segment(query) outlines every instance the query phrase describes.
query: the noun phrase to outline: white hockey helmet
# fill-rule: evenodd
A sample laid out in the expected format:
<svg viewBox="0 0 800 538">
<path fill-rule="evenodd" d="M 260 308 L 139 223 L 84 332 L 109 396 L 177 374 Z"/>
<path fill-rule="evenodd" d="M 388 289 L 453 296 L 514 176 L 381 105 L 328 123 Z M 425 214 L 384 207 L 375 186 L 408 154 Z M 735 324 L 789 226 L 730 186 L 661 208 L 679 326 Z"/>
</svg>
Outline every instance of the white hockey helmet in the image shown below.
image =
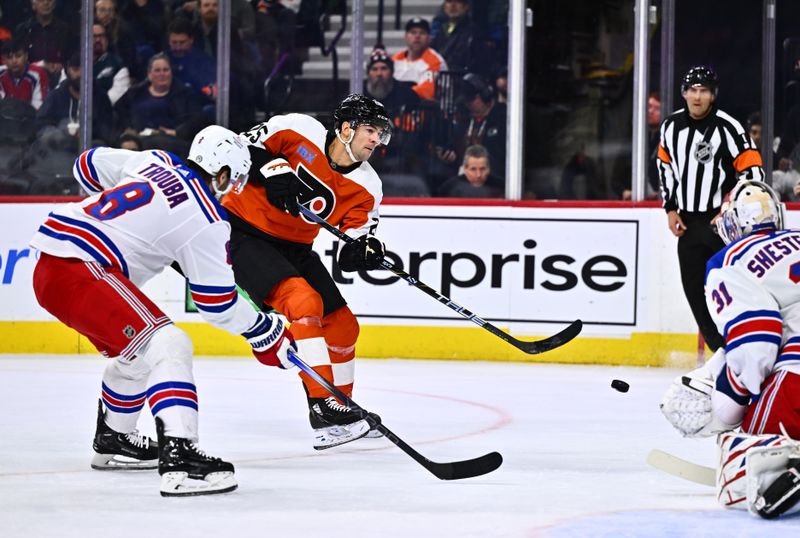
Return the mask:
<svg viewBox="0 0 800 538">
<path fill-rule="evenodd" d="M 783 206 L 774 190 L 764 182 L 753 180 L 741 180 L 732 190 L 729 201 L 724 203 L 722 207 L 722 217 L 717 224 L 717 232 L 726 244 L 730 243 L 755 232 L 780 230 L 784 229 L 784 211 Z"/>
<path fill-rule="evenodd" d="M 252 163 L 246 142 L 241 136 L 221 126 L 212 125 L 203 129 L 194 136 L 188 158 L 212 176 L 212 187 L 216 195 L 220 197 L 232 190 L 238 195 L 243 189 L 248 180 L 250 167 Z M 230 168 L 230 178 L 227 186 L 224 190 L 220 190 L 217 181 L 219 172 L 226 166 Z"/>
</svg>

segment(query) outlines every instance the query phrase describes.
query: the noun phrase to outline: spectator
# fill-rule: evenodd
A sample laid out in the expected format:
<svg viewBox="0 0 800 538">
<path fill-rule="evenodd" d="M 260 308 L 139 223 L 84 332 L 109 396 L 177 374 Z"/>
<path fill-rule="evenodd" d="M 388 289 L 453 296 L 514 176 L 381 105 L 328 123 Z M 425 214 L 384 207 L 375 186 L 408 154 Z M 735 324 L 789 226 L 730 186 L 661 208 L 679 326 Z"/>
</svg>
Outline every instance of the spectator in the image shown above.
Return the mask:
<svg viewBox="0 0 800 538">
<path fill-rule="evenodd" d="M 189 148 L 189 141 L 205 125 L 200 110 L 201 106 L 198 98 L 191 89 L 173 78 L 171 63 L 165 53 L 160 53 L 153 56 L 149 62 L 146 80 L 131 87 L 116 105 L 119 124 L 123 130 L 139 133 L 146 148 L 161 147 L 179 155 L 186 155 Z"/>
<path fill-rule="evenodd" d="M 291 58 L 288 71 L 292 73 L 298 72 L 297 61 L 294 57 L 295 39 L 295 33 L 297 25 L 297 18 L 295 12 L 285 6 L 278 0 L 252 0 L 251 4 L 255 13 L 255 37 L 262 63 L 262 69 L 265 75 L 269 74 L 277 63 L 281 54 L 289 54 Z"/>
<path fill-rule="evenodd" d="M 451 71 L 467 71 L 477 73 L 486 76 L 490 75 L 496 67 L 493 61 L 494 44 L 488 40 L 480 29 L 473 21 L 470 15 L 470 6 L 468 0 L 445 0 L 440 14 L 435 17 L 431 46 L 442 55 Z"/>
<path fill-rule="evenodd" d="M 255 113 L 256 88 L 260 94 L 263 80 L 256 45 L 252 42 L 245 42 L 241 37 L 241 32 L 236 31 L 236 21 L 232 19 L 232 29 L 230 46 L 231 98 L 231 114 L 230 125 L 233 130 L 244 130 L 252 124 Z M 217 44 L 218 0 L 200 0 L 193 27 L 194 31 L 194 45 L 216 60 Z M 253 18 L 252 9 L 248 3 L 245 7 L 251 11 L 249 16 Z"/>
<path fill-rule="evenodd" d="M 255 36 L 255 24 L 253 6 L 246 0 L 229 0 L 231 5 L 230 9 L 231 17 L 231 29 L 237 39 L 250 40 Z M 184 17 L 196 20 L 199 14 L 202 19 L 204 10 L 208 13 L 215 11 L 215 20 L 218 13 L 218 0 L 213 0 L 213 2 L 205 2 L 202 0 L 176 0 L 173 2 L 174 8 L 174 12 L 177 17 Z"/>
<path fill-rule="evenodd" d="M 53 90 L 49 93 L 35 118 L 36 137 L 32 144 L 24 149 L 14 168 L 20 176 L 28 178 L 30 182 L 29 194 L 77 194 L 79 188 L 69 172 L 80 147 L 79 135 L 81 126 L 79 122 L 81 70 L 79 53 L 70 56 L 65 65 L 65 79 Z M 113 113 L 111 105 L 105 92 L 95 88 L 93 95 L 92 120 L 92 133 L 93 145 L 107 145 L 113 141 Z"/>
<path fill-rule="evenodd" d="M 365 94 L 379 101 L 385 106 L 395 128 L 402 126 L 401 116 L 404 110 L 412 110 L 419 104 L 420 98 L 409 86 L 398 84 L 394 74 L 394 63 L 385 50 L 381 48 L 376 48 L 371 53 L 367 66 L 367 79 L 365 85 Z"/>
<path fill-rule="evenodd" d="M 149 58 L 161 50 L 163 38 L 167 25 L 169 12 L 163 0 L 129 0 L 120 11 L 120 33 L 126 43 L 118 43 L 117 51 L 131 71 L 131 75 L 138 81 L 143 79 L 146 75 L 146 66 Z"/>
<path fill-rule="evenodd" d="M 29 64 L 28 59 L 27 44 L 22 38 L 18 37 L 4 43 L 2 47 L 2 58 L 4 65 L 0 67 L 0 99 L 15 99 L 30 104 L 33 108 L 39 110 L 49 89 L 47 72 L 40 66 Z"/>
<path fill-rule="evenodd" d="M 494 89 L 482 76 L 472 73 L 467 73 L 459 83 L 457 101 L 466 113 L 458 115 L 454 126 L 455 156 L 462 158 L 467 147 L 478 144 L 486 148 L 494 165 L 495 175 L 502 182 L 496 187 L 504 187 L 505 177 L 506 142 L 506 123 L 507 109 L 505 104 L 497 103 Z"/>
<path fill-rule="evenodd" d="M 418 117 L 415 113 L 420 102 L 419 96 L 408 86 L 397 82 L 393 75 L 394 65 L 392 60 L 383 48 L 375 48 L 372 53 L 367 64 L 367 78 L 364 91 L 365 95 L 379 101 L 385 106 L 394 130 L 393 139 L 389 145 L 382 145 L 374 151 L 372 166 L 381 173 L 421 173 L 422 165 L 420 158 L 422 151 L 421 141 L 417 135 L 417 127 Z"/>
<path fill-rule="evenodd" d="M 646 171 L 645 198 L 652 200 L 659 199 L 660 179 L 656 160 L 657 156 L 660 137 L 661 111 L 661 104 L 660 95 L 656 92 L 651 92 L 648 97 L 647 106 L 648 154 L 646 164 Z M 631 156 L 630 152 L 626 152 L 615 160 L 611 176 L 611 198 L 626 200 L 632 200 L 632 181 Z"/>
<path fill-rule="evenodd" d="M 120 36 L 120 21 L 117 15 L 116 0 L 95 0 L 95 22 L 106 28 L 109 41 L 116 47 Z"/>
<path fill-rule="evenodd" d="M 416 17 L 408 21 L 405 28 L 405 34 L 406 50 L 397 53 L 392 57 L 395 67 L 395 79 L 402 81 L 414 82 L 413 90 L 423 99 L 433 100 L 435 92 L 435 78 L 440 71 L 446 71 L 448 66 L 443 57 L 436 51 L 430 48 L 430 27 L 428 21 L 422 18 Z"/>
<path fill-rule="evenodd" d="M 77 138 L 79 133 L 80 87 L 81 71 L 79 54 L 75 53 L 68 60 L 65 69 L 66 79 L 48 95 L 38 112 L 36 119 L 38 138 L 44 141 L 50 148 L 77 151 L 79 147 Z M 113 111 L 107 96 L 104 91 L 95 91 L 93 97 L 92 123 L 93 127 L 93 138 L 100 143 L 107 144 L 113 139 Z"/>
<path fill-rule="evenodd" d="M 131 133 L 124 133 L 119 137 L 118 144 L 119 149 L 126 149 L 132 151 L 141 151 L 144 149 L 143 144 L 141 139 L 138 135 Z"/>
<path fill-rule="evenodd" d="M 198 48 L 194 48 L 194 41 L 192 25 L 189 21 L 181 17 L 176 17 L 170 24 L 168 30 L 168 49 L 166 53 L 173 68 L 173 75 L 180 81 L 194 89 L 198 94 L 202 94 L 212 101 L 216 93 L 216 66 L 213 58 Z"/>
<path fill-rule="evenodd" d="M 58 84 L 64 61 L 77 46 L 77 39 L 68 24 L 55 17 L 56 0 L 30 0 L 34 14 L 31 18 L 19 25 L 14 33 L 15 36 L 23 38 L 29 44 L 29 62 L 41 62 L 48 74 L 48 78 L 51 88 Z"/>
<path fill-rule="evenodd" d="M 119 100 L 130 87 L 131 83 L 128 68 L 124 66 L 120 57 L 108 50 L 109 42 L 106 28 L 100 24 L 93 24 L 93 49 L 94 61 L 93 70 L 96 87 L 106 92 L 112 106 Z"/>
<path fill-rule="evenodd" d="M 472 145 L 465 149 L 462 174 L 453 177 L 441 185 L 438 195 L 446 197 L 471 198 L 503 198 L 504 190 L 496 186 L 499 182 L 499 178 L 492 178 L 489 152 L 481 145 Z"/>
</svg>

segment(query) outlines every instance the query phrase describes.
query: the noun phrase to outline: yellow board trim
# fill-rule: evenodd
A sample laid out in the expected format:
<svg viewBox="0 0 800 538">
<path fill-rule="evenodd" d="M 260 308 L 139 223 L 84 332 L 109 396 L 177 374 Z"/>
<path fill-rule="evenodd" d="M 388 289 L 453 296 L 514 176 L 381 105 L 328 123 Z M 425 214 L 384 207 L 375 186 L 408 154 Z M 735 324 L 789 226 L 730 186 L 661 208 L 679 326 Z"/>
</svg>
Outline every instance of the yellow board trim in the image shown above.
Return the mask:
<svg viewBox="0 0 800 538">
<path fill-rule="evenodd" d="M 617 338 L 581 336 L 561 347 L 540 355 L 527 355 L 480 328 L 461 327 L 362 326 L 357 348 L 358 357 L 392 358 L 476 360 L 548 363 L 594 364 L 637 366 L 665 366 L 686 368 L 693 367 L 696 361 L 697 336 L 692 334 L 635 333 L 628 337 Z M 46 353 L 50 354 L 97 353 L 93 345 L 84 337 L 58 322 L 0 322 L 0 353 Z M 195 355 L 249 356 L 249 347 L 243 339 L 204 323 L 176 323 L 193 339 Z M 519 337 L 526 340 L 536 340 L 544 335 Z"/>
</svg>

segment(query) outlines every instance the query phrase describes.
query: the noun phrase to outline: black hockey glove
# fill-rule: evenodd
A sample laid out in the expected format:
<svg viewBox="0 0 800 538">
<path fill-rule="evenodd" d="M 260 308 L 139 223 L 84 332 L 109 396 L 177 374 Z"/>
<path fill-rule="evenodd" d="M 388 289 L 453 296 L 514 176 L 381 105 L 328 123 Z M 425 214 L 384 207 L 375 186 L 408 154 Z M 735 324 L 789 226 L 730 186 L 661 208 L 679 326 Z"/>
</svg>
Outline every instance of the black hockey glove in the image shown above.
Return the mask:
<svg viewBox="0 0 800 538">
<path fill-rule="evenodd" d="M 300 214 L 297 205 L 302 184 L 292 169 L 289 163 L 283 158 L 279 158 L 274 159 L 259 169 L 264 178 L 267 198 L 270 204 L 281 210 L 285 211 L 296 217 Z"/>
<path fill-rule="evenodd" d="M 338 263 L 342 271 L 349 272 L 360 270 L 370 270 L 379 268 L 384 258 L 385 248 L 383 243 L 373 235 L 365 234 L 354 241 L 343 245 L 340 251 L 338 259 Z"/>
</svg>

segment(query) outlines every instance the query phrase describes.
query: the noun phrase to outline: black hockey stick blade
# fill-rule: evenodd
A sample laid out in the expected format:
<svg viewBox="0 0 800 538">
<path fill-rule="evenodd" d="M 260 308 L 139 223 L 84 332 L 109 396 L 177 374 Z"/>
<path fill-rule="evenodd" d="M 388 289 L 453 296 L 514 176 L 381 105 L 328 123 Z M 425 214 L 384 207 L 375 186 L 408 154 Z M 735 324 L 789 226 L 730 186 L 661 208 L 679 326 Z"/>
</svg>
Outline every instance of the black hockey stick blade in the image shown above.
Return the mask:
<svg viewBox="0 0 800 538">
<path fill-rule="evenodd" d="M 429 460 L 429 465 L 425 466 L 430 472 L 442 480 L 457 480 L 479 476 L 490 473 L 500 467 L 503 461 L 502 455 L 497 452 L 492 452 L 477 458 L 449 463 L 437 463 Z"/>
<path fill-rule="evenodd" d="M 382 266 L 415 287 L 468 320 L 479 326 L 524 352 L 528 354 L 537 354 L 549 351 L 565 344 L 575 338 L 582 331 L 582 320 L 576 320 L 563 330 L 555 335 L 538 341 L 523 341 L 515 338 L 432 288 L 423 282 L 400 269 L 387 259 L 383 259 Z M 308 219 L 318 224 L 335 236 L 346 243 L 350 243 L 355 240 L 298 202 L 297 206 L 300 212 Z"/>
<path fill-rule="evenodd" d="M 509 343 L 528 354 L 536 354 L 546 352 L 566 344 L 580 334 L 582 327 L 582 320 L 575 320 L 567 327 L 558 333 L 542 340 L 534 341 L 525 341 L 514 338 L 509 335 Z"/>
<path fill-rule="evenodd" d="M 456 480 L 480 476 L 491 472 L 499 468 L 502 463 L 502 456 L 497 452 L 492 452 L 474 459 L 452 462 L 441 463 L 430 460 L 423 456 L 399 437 L 375 417 L 330 383 L 306 363 L 290 349 L 288 353 L 289 360 L 337 398 L 342 401 L 368 423 L 372 427 L 383 433 L 386 438 L 439 479 L 444 480 Z"/>
</svg>

